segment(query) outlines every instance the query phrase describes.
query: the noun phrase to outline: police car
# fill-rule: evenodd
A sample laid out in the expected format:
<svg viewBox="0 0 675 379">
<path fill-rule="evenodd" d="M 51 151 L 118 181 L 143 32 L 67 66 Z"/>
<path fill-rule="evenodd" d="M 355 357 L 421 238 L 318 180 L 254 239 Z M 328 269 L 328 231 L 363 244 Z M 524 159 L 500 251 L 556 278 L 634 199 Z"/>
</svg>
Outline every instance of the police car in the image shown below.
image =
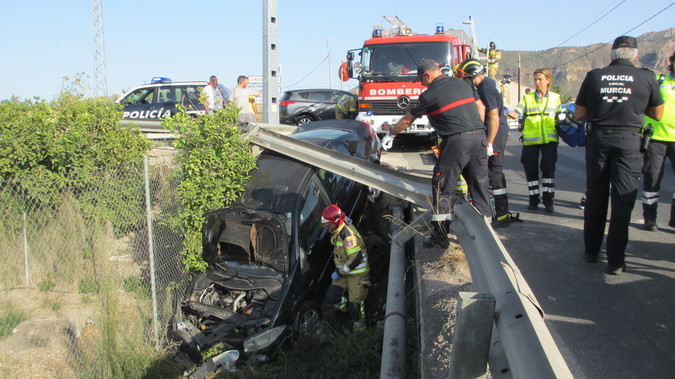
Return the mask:
<svg viewBox="0 0 675 379">
<path fill-rule="evenodd" d="M 153 77 L 150 84 L 138 86 L 130 90 L 120 97 L 116 102 L 124 106 L 124 111 L 123 118 L 126 120 L 134 120 L 157 121 L 162 118 L 174 115 L 179 111 L 178 105 L 180 104 L 186 113 L 195 115 L 204 114 L 204 106 L 199 100 L 202 90 L 208 83 L 200 81 L 190 82 L 172 82 L 171 79 L 163 77 Z"/>
</svg>

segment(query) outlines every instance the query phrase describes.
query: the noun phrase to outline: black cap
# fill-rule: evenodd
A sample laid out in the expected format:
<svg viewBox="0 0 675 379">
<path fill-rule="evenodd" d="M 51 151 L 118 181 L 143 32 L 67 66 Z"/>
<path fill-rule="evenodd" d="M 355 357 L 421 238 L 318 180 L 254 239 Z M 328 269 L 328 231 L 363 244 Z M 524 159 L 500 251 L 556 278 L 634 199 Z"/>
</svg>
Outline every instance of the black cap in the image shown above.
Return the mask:
<svg viewBox="0 0 675 379">
<path fill-rule="evenodd" d="M 420 81 L 423 74 L 430 69 L 435 68 L 433 67 L 438 67 L 437 63 L 431 59 L 427 58 L 423 58 L 420 62 L 418 66 L 417 72 L 417 76 L 414 82 L 418 82 Z"/>
<path fill-rule="evenodd" d="M 620 36 L 614 40 L 612 47 L 612 50 L 620 48 L 637 48 L 637 41 L 635 37 L 629 36 Z"/>
</svg>

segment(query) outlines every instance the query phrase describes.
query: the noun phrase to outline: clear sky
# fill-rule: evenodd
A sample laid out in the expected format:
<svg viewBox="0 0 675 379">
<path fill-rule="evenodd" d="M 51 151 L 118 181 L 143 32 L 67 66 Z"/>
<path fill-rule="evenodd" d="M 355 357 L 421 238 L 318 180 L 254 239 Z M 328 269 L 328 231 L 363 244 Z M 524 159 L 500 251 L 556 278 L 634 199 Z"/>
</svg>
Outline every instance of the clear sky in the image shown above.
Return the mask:
<svg viewBox="0 0 675 379">
<path fill-rule="evenodd" d="M 374 24 L 388 25 L 383 16 L 398 16 L 417 33 L 433 33 L 436 23 L 443 23 L 446 29 L 464 29 L 469 35 L 470 29 L 462 23 L 471 16 L 474 20 L 479 44 L 484 47 L 492 40 L 500 50 L 543 50 L 558 46 L 581 46 L 612 41 L 615 37 L 626 33 L 637 36 L 646 32 L 675 28 L 675 3 L 671 0 L 568 0 L 564 2 L 523 0 L 470 2 L 462 1 L 428 1 L 278 0 L 279 45 L 278 51 L 282 89 L 342 87 L 336 72 L 348 49 L 359 48 L 370 35 Z M 262 20 L 263 0 L 196 0 L 188 1 L 166 0 L 103 0 L 104 28 L 108 93 L 119 94 L 134 86 L 146 83 L 154 76 L 167 76 L 175 81 L 206 80 L 214 73 L 229 88 L 234 87 L 237 75 L 262 75 Z M 12 97 L 52 99 L 63 88 L 63 77 L 84 73 L 89 87 L 93 88 L 94 64 L 93 9 L 91 0 L 53 0 L 0 0 L 0 100 Z M 345 89 L 355 87 L 356 81 L 352 80 L 344 84 Z"/>
</svg>

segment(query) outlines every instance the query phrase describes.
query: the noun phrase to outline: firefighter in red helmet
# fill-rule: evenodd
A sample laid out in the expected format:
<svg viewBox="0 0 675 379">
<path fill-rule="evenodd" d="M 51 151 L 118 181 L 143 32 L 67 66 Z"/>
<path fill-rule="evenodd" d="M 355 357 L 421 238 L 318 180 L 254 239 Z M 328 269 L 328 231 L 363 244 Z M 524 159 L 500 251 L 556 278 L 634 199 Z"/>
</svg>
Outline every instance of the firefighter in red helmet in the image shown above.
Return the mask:
<svg viewBox="0 0 675 379">
<path fill-rule="evenodd" d="M 369 269 L 365 243 L 357 230 L 352 224 L 351 220 L 335 205 L 329 205 L 322 211 L 322 223 L 331 234 L 331 243 L 334 247 L 333 252 L 333 257 L 336 269 L 331 276 L 332 282 L 327 291 L 326 302 L 340 310 L 349 312 L 355 331 L 366 329 L 364 304 L 370 286 L 369 275 Z"/>
</svg>

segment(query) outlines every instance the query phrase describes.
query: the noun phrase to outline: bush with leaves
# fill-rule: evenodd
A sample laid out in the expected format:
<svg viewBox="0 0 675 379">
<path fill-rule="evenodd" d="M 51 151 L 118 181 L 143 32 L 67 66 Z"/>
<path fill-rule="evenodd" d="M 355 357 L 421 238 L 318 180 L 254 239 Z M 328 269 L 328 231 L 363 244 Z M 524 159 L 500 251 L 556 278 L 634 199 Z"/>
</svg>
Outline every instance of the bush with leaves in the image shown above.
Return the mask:
<svg viewBox="0 0 675 379">
<path fill-rule="evenodd" d="M 108 99 L 87 99 L 70 87 L 52 101 L 37 99 L 22 101 L 13 100 L 0 102 L 0 178 L 4 184 L 18 186 L 23 197 L 22 201 L 43 208 L 55 208 L 60 202 L 61 190 L 68 187 L 79 197 L 87 197 L 85 213 L 89 216 L 112 221 L 113 226 L 122 231 L 141 220 L 142 206 L 134 207 L 119 199 L 134 194 L 137 198 L 143 187 L 142 180 L 137 184 L 127 183 L 115 186 L 116 191 L 123 191 L 123 196 L 109 197 L 110 183 L 120 184 L 122 177 L 129 177 L 129 172 L 142 172 L 142 158 L 151 145 L 139 130 L 120 126 L 119 122 L 122 116 L 121 107 Z M 133 217 L 128 216 L 130 210 L 135 212 Z M 123 208 L 125 212 L 118 212 Z"/>
<path fill-rule="evenodd" d="M 177 160 L 181 164 L 179 194 L 181 205 L 180 220 L 184 235 L 183 262 L 188 270 L 203 271 L 207 266 L 202 257 L 201 234 L 205 212 L 225 206 L 236 200 L 243 191 L 250 172 L 255 166 L 255 155 L 251 152 L 249 141 L 242 139 L 237 119 L 239 110 L 235 107 L 226 107 L 212 114 L 195 118 L 182 112 L 163 120 L 164 127 L 179 136 L 174 145 L 178 149 Z"/>
</svg>

